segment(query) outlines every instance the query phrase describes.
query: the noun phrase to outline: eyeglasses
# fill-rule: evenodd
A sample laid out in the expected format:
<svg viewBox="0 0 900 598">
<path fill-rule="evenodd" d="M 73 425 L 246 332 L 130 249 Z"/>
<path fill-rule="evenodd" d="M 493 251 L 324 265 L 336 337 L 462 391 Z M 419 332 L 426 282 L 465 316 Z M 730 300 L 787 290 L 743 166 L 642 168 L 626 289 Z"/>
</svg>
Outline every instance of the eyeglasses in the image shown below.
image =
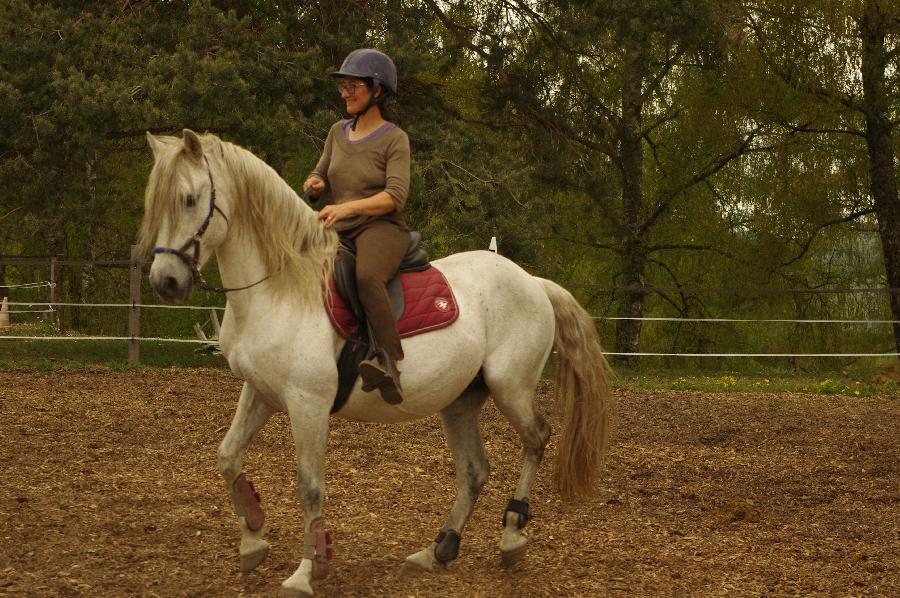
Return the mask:
<svg viewBox="0 0 900 598">
<path fill-rule="evenodd" d="M 365 83 L 361 81 L 341 81 L 337 83 L 337 89 L 339 93 L 346 93 L 351 95 L 357 91 L 360 87 L 366 87 Z"/>
</svg>

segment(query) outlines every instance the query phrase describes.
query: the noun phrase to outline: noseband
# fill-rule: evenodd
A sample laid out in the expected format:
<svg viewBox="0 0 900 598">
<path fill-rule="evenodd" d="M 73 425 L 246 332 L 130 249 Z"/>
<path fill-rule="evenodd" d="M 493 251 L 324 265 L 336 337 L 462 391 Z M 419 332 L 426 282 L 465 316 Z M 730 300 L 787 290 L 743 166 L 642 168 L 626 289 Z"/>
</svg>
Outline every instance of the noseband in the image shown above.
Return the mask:
<svg viewBox="0 0 900 598">
<path fill-rule="evenodd" d="M 160 254 L 165 253 L 175 255 L 185 263 L 191 271 L 193 283 L 208 291 L 219 293 L 225 293 L 247 289 L 257 285 L 268 279 L 268 275 L 254 283 L 242 287 L 232 288 L 214 287 L 208 284 L 203 277 L 200 267 L 200 245 L 202 236 L 206 231 L 216 211 L 228 222 L 228 219 L 224 212 L 215 204 L 216 192 L 207 156 L 203 156 L 206 165 L 210 183 L 210 206 L 209 211 L 205 219 L 193 236 L 178 249 L 159 246 L 153 249 L 153 254 Z M 193 248 L 193 256 L 187 253 L 189 248 Z"/>
</svg>

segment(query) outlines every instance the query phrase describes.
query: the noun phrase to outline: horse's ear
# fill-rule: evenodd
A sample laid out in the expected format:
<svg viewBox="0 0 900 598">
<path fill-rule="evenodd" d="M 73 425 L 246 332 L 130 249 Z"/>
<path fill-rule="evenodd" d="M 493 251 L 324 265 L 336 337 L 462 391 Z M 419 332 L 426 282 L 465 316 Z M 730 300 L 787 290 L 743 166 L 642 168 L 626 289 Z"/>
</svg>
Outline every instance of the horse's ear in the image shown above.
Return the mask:
<svg viewBox="0 0 900 598">
<path fill-rule="evenodd" d="M 199 137 L 196 133 L 189 129 L 185 128 L 183 131 L 183 136 L 184 146 L 186 153 L 195 159 L 198 160 L 202 159 L 203 155 L 202 145 Z"/>
<path fill-rule="evenodd" d="M 158 159 L 163 150 L 165 144 L 152 134 L 148 131 L 146 134 L 147 140 L 155 159 Z"/>
</svg>

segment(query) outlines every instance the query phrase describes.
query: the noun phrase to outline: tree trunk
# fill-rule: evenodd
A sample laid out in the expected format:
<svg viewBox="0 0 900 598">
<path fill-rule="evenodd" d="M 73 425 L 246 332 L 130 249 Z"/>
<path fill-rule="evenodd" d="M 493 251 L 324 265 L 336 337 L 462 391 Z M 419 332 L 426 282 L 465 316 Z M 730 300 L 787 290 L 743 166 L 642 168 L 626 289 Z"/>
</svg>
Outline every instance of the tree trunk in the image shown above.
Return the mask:
<svg viewBox="0 0 900 598">
<path fill-rule="evenodd" d="M 642 232 L 643 197 L 642 92 L 644 61 L 639 50 L 627 53 L 622 94 L 622 119 L 617 128 L 619 140 L 619 164 L 621 172 L 624 225 L 622 233 L 622 270 L 625 288 L 619 314 L 620 318 L 642 318 L 644 313 L 644 274 L 646 263 L 644 231 Z M 638 353 L 642 321 L 638 319 L 623 319 L 616 322 L 616 353 Z M 615 363 L 634 367 L 640 361 L 638 356 L 616 356 Z"/>
<path fill-rule="evenodd" d="M 866 126 L 866 139 L 869 156 L 870 189 L 877 214 L 888 285 L 893 290 L 889 296 L 893 321 L 900 321 L 900 274 L 900 201 L 895 170 L 892 135 L 893 129 L 889 116 L 889 104 L 885 89 L 885 74 L 887 66 L 887 52 L 885 46 L 885 17 L 875 0 L 866 2 L 866 9 L 861 25 L 862 47 L 862 72 Z M 893 327 L 896 350 L 900 353 L 900 324 L 895 323 Z"/>
</svg>

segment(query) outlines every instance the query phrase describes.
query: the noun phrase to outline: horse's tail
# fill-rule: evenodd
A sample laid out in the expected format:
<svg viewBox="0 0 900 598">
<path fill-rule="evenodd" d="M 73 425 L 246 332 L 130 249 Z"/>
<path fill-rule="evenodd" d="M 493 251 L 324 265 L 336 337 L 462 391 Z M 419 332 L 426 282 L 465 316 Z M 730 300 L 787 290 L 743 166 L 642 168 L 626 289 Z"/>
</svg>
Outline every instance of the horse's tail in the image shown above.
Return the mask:
<svg viewBox="0 0 900 598">
<path fill-rule="evenodd" d="M 564 427 L 560 443 L 556 473 L 556 482 L 562 496 L 567 497 L 586 494 L 591 491 L 598 472 L 603 463 L 608 441 L 612 404 L 607 378 L 609 366 L 603 354 L 598 333 L 591 317 L 570 293 L 555 283 L 544 279 L 537 279 L 542 283 L 554 309 L 556 327 L 554 347 L 559 357 L 556 375 L 556 401 L 564 409 Z"/>
</svg>

